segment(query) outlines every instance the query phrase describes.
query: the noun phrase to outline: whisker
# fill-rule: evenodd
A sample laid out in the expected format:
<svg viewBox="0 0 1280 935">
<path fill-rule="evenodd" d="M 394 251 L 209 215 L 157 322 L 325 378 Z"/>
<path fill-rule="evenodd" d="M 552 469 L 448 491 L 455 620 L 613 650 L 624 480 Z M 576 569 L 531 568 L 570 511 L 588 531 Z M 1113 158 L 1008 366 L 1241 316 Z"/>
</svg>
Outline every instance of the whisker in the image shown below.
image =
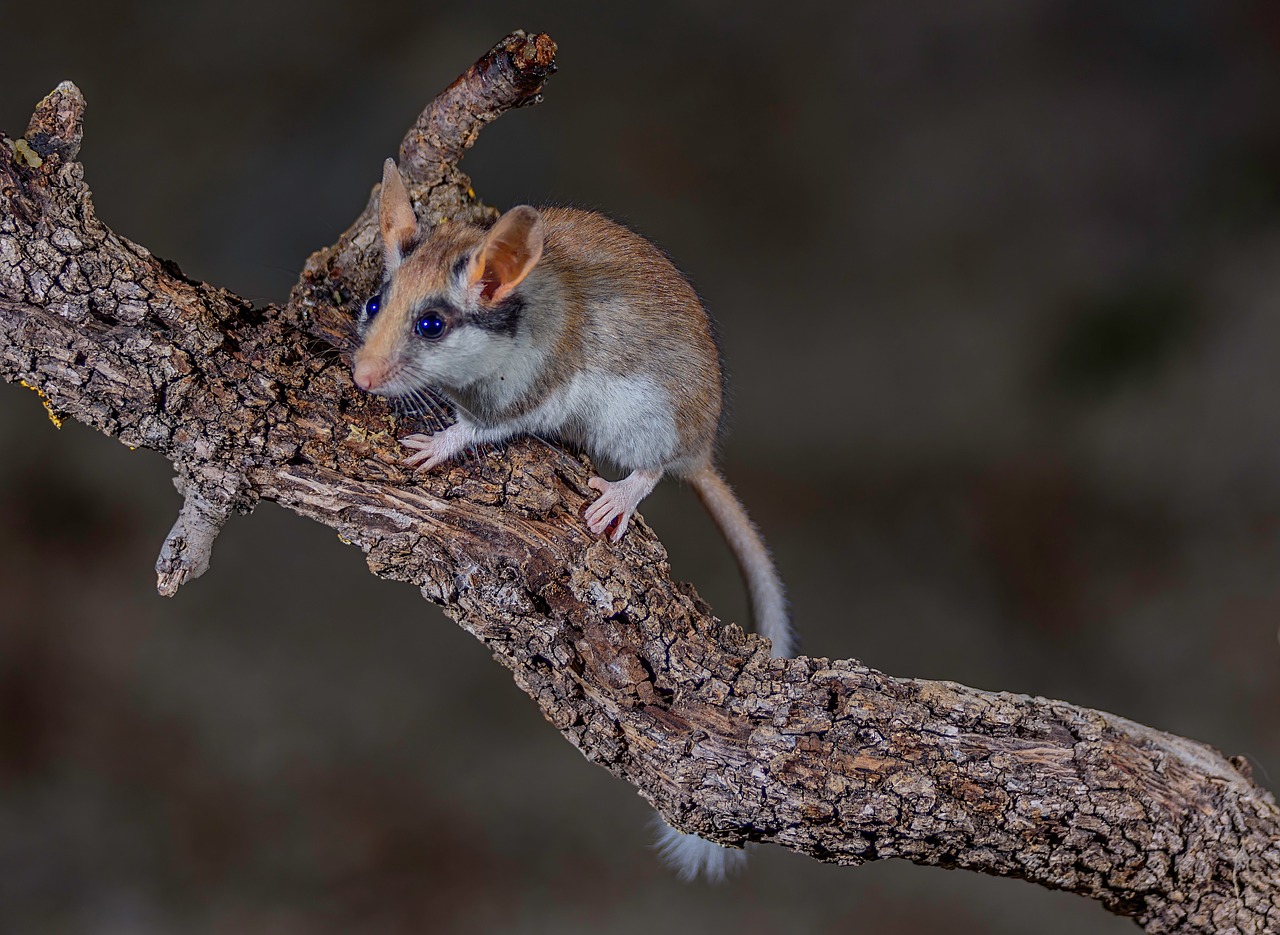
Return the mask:
<svg viewBox="0 0 1280 935">
<path fill-rule="evenodd" d="M 431 429 L 433 434 L 443 429 L 445 422 L 443 414 L 437 404 L 426 394 L 416 389 L 411 391 L 411 395 L 418 407 L 418 414 Z"/>
<path fill-rule="evenodd" d="M 416 387 L 414 392 L 416 397 L 421 400 L 425 408 L 429 409 L 435 416 L 442 428 L 450 422 L 449 414 L 450 410 L 448 405 L 434 388 L 430 386 L 420 373 L 414 373 Z"/>
<path fill-rule="evenodd" d="M 433 434 L 443 428 L 445 423 L 444 417 L 439 408 L 424 392 L 417 388 L 408 388 L 397 398 L 406 411 L 415 417 Z"/>
<path fill-rule="evenodd" d="M 446 404 L 433 394 L 429 393 L 424 393 L 424 401 L 429 407 L 437 422 L 437 428 L 442 429 L 448 425 L 451 421 L 450 414 Z"/>
<path fill-rule="evenodd" d="M 413 392 L 410 391 L 395 397 L 396 403 L 402 417 L 415 420 L 419 419 L 422 413 L 421 403 Z"/>
</svg>

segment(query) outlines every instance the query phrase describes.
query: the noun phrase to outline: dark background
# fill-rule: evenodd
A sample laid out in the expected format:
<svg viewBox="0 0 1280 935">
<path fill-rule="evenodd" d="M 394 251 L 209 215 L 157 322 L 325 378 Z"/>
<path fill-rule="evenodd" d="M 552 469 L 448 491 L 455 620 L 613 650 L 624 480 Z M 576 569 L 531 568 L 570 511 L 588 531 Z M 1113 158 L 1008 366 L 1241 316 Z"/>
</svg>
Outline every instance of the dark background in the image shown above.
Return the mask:
<svg viewBox="0 0 1280 935">
<path fill-rule="evenodd" d="M 1071 699 L 1248 755 L 1273 790 L 1280 776 L 1280 10 L 1267 2 L 922 2 L 609 4 L 169 3 L 0 3 L 0 127 L 18 137 L 34 103 L 63 78 L 78 81 L 89 102 L 82 157 L 102 220 L 188 272 L 266 303 L 283 301 L 304 258 L 351 222 L 418 109 L 495 41 L 515 26 L 550 32 L 562 50 L 543 105 L 504 116 L 464 162 L 489 203 L 566 202 L 602 208 L 648 234 L 678 258 L 719 316 L 736 393 L 724 467 L 774 546 L 806 650 L 910 675 Z M 151 566 L 179 505 L 164 462 L 72 424 L 55 433 L 29 390 L 0 387 L 0 930 L 19 933 L 838 932 L 1107 933 L 1133 930 L 1087 901 L 1017 882 L 891 863 L 839 869 L 766 847 L 745 876 L 721 888 L 679 885 L 654 861 L 644 802 L 561 740 L 482 648 L 408 588 L 375 580 L 330 531 L 267 504 L 226 528 L 209 573 L 170 601 L 155 596 Z M 665 483 L 644 507 L 684 576 L 729 620 L 745 606 L 730 558 L 689 492 Z"/>
</svg>

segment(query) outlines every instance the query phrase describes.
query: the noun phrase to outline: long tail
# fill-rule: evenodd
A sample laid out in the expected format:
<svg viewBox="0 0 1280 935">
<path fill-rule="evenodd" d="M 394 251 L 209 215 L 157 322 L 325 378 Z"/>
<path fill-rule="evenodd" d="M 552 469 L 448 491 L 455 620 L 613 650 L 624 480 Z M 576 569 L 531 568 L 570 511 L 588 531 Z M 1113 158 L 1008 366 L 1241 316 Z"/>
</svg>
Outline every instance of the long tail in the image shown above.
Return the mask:
<svg viewBox="0 0 1280 935">
<path fill-rule="evenodd" d="M 660 857 L 677 875 L 683 882 L 692 882 L 701 877 L 711 883 L 720 883 L 744 867 L 747 859 L 745 850 L 728 848 L 693 834 L 682 832 L 668 825 L 655 815 L 658 837 L 656 845 Z"/>
<path fill-rule="evenodd" d="M 795 652 L 794 638 L 786 608 L 785 591 L 764 541 L 742 504 L 714 467 L 709 465 L 689 477 L 690 482 L 720 529 L 736 558 L 749 593 L 757 631 L 771 640 L 774 657 L 791 657 Z"/>
<path fill-rule="evenodd" d="M 709 465 L 688 478 L 733 551 L 750 595 L 756 630 L 771 640 L 773 657 L 794 656 L 794 637 L 787 614 L 784 588 L 762 537 L 733 491 L 715 469 Z M 702 877 L 711 882 L 719 882 L 745 865 L 746 851 L 727 848 L 696 835 L 684 833 L 662 823 L 659 832 L 658 848 L 662 858 L 682 880 L 689 881 Z"/>
</svg>

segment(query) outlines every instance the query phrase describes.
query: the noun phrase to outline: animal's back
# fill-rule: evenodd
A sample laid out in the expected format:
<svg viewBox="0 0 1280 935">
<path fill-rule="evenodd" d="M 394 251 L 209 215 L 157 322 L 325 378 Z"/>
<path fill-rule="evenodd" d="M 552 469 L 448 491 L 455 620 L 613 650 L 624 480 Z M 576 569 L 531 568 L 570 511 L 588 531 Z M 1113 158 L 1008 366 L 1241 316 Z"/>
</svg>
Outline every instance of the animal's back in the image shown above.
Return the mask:
<svg viewBox="0 0 1280 935">
<path fill-rule="evenodd" d="M 542 264 L 553 271 L 565 290 L 567 300 L 581 308 L 583 349 L 587 366 L 628 380 L 655 379 L 675 410 L 683 463 L 671 465 L 672 470 L 695 466 L 711 454 L 723 404 L 723 383 L 718 350 L 709 316 L 692 286 L 656 246 L 627 228 L 597 213 L 571 208 L 551 207 L 540 209 L 546 231 Z"/>
</svg>

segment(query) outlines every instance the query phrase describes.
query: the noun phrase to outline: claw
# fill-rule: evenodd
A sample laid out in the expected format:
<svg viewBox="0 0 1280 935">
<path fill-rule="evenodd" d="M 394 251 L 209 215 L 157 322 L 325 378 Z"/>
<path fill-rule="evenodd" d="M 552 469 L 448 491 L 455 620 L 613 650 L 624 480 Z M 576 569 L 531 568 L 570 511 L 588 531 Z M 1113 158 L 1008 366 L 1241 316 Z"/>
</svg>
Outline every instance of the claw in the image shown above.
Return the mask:
<svg viewBox="0 0 1280 935">
<path fill-rule="evenodd" d="M 619 481 L 611 482 L 599 477 L 591 477 L 587 485 L 602 495 L 585 509 L 584 518 L 590 531 L 597 536 L 603 534 L 613 525 L 613 532 L 609 537 L 611 542 L 618 542 L 625 533 L 639 503 L 653 488 L 662 473 L 638 470 Z"/>
<path fill-rule="evenodd" d="M 434 435 L 417 434 L 411 435 L 399 439 L 400 443 L 416 451 L 403 459 L 402 463 L 419 471 L 429 470 L 445 463 L 468 445 L 471 436 L 456 424 Z"/>
</svg>

